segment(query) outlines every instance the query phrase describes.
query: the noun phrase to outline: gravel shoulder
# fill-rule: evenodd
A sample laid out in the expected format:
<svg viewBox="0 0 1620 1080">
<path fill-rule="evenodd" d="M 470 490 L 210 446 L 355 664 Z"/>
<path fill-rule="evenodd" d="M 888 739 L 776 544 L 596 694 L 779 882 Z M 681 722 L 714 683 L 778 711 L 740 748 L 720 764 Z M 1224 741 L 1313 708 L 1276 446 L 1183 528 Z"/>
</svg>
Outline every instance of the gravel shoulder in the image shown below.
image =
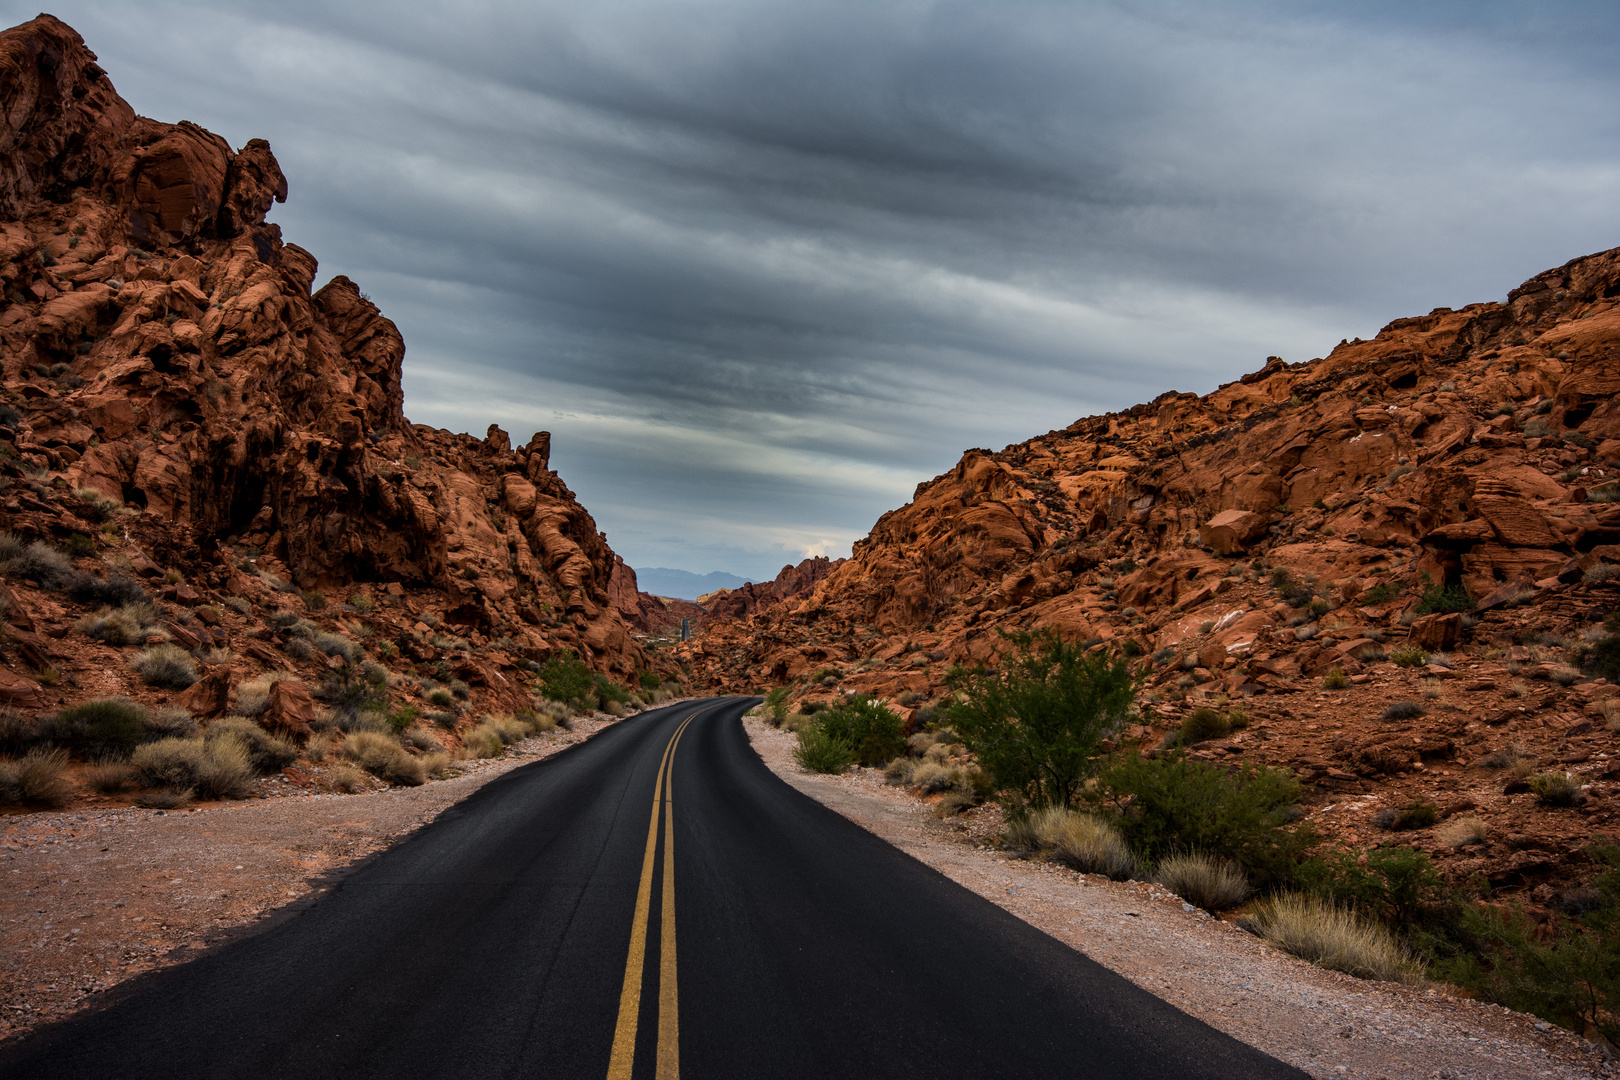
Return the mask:
<svg viewBox="0 0 1620 1080">
<path fill-rule="evenodd" d="M 1571 1078 L 1620 1076 L 1591 1045 L 1568 1032 L 1507 1009 L 1454 996 L 1441 988 L 1371 982 L 1323 970 L 1282 953 L 1233 925 L 1196 910 L 1159 886 L 1138 882 L 1117 883 L 1050 864 L 1013 858 L 986 845 L 987 837 L 1000 828 L 992 806 L 946 821 L 934 818 L 929 803 L 885 783 L 876 769 L 856 769 L 839 777 L 807 773 L 793 759 L 796 736 L 749 717 L 744 726 L 766 765 L 789 784 L 971 890 L 1197 1018 L 1316 1077 L 1379 1080 Z"/>
<path fill-rule="evenodd" d="M 580 743 L 612 722 L 602 714 L 576 720 L 571 731 L 553 731 L 515 744 L 500 758 L 460 763 L 464 775 L 411 788 L 391 788 L 355 795 L 319 793 L 278 780 L 263 782 L 259 798 L 167 812 L 126 808 L 96 808 L 0 816 L 0 1040 L 14 1037 L 94 1002 L 98 995 L 143 972 L 185 961 L 311 903 L 358 861 L 387 847 L 502 774 Z"/>
</svg>

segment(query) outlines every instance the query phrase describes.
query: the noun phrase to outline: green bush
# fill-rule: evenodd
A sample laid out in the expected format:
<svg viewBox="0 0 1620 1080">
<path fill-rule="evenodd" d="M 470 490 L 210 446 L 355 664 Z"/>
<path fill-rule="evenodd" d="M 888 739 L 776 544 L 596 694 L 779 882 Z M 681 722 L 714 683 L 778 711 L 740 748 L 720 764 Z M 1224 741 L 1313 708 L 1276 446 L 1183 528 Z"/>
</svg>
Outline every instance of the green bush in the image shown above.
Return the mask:
<svg viewBox="0 0 1620 1080">
<path fill-rule="evenodd" d="M 91 699 L 65 707 L 42 725 L 41 735 L 50 741 L 59 743 L 92 758 L 124 758 L 138 745 L 149 738 L 147 723 L 150 713 L 145 707 L 127 697 L 116 696 Z"/>
<path fill-rule="evenodd" d="M 1183 721 L 1180 730 L 1182 744 L 1191 745 L 1209 740 L 1221 738 L 1230 733 L 1232 725 L 1226 715 L 1213 708 L 1205 706 L 1194 709 Z"/>
<path fill-rule="evenodd" d="M 1309 825 L 1292 825 L 1295 807 L 1303 792 L 1300 783 L 1285 770 L 1245 765 L 1236 771 L 1178 754 L 1150 760 L 1133 753 L 1115 760 L 1099 774 L 1093 798 L 1116 809 L 1120 829 L 1137 854 L 1151 862 L 1176 851 L 1196 851 L 1237 861 L 1263 881 L 1286 879 L 1301 852 L 1317 840 Z"/>
<path fill-rule="evenodd" d="M 1351 907 L 1399 926 L 1414 926 L 1422 913 L 1445 903 L 1448 898 L 1447 890 L 1429 855 L 1409 847 L 1374 848 L 1363 855 L 1349 851 L 1333 856 L 1318 856 L 1302 861 L 1294 872 L 1294 884 L 1307 891 L 1339 905 Z"/>
<path fill-rule="evenodd" d="M 787 715 L 787 703 L 791 691 L 790 687 L 784 686 L 773 689 L 766 694 L 764 704 L 769 718 L 774 725 L 780 727 Z"/>
<path fill-rule="evenodd" d="M 856 762 L 856 753 L 852 746 L 829 733 L 819 721 L 803 723 L 797 730 L 799 745 L 793 754 L 801 767 L 813 772 L 834 774 L 842 772 Z"/>
<path fill-rule="evenodd" d="M 1475 610 L 1476 600 L 1460 583 L 1447 586 L 1436 585 L 1426 575 L 1423 581 L 1425 586 L 1420 603 L 1416 610 L 1419 615 L 1434 613 L 1459 613 Z"/>
<path fill-rule="evenodd" d="M 1389 654 L 1391 661 L 1400 667 L 1416 667 L 1425 665 L 1428 661 L 1428 655 L 1424 650 L 1416 646 L 1403 646 L 1394 650 Z"/>
<path fill-rule="evenodd" d="M 655 671 L 645 670 L 639 673 L 637 680 L 640 687 L 645 690 L 655 690 L 661 685 L 662 681 L 660 677 Z"/>
<path fill-rule="evenodd" d="M 857 762 L 869 766 L 880 766 L 906 750 L 906 743 L 901 733 L 902 725 L 898 715 L 867 695 L 858 695 L 847 702 L 829 709 L 820 715 L 819 725 L 828 736 L 853 748 Z"/>
<path fill-rule="evenodd" d="M 1290 607 L 1298 608 L 1308 604 L 1313 597 L 1313 590 L 1307 585 L 1295 581 L 1286 569 L 1278 568 L 1272 572 L 1271 583 L 1279 598 Z"/>
<path fill-rule="evenodd" d="M 601 674 L 595 674 L 593 678 L 593 690 L 600 707 L 606 709 L 613 704 L 626 704 L 630 699 L 630 692 L 626 689 Z"/>
<path fill-rule="evenodd" d="M 537 676 L 541 694 L 550 700 L 565 701 L 584 699 L 592 695 L 595 688 L 595 673 L 582 662 L 574 651 L 566 650 L 540 667 Z"/>
<path fill-rule="evenodd" d="M 1358 594 L 1356 602 L 1361 606 L 1375 606 L 1396 599 L 1402 594 L 1402 590 L 1396 585 L 1386 582 L 1382 582 Z"/>
<path fill-rule="evenodd" d="M 1576 662 L 1583 672 L 1596 678 L 1604 678 L 1612 682 L 1620 682 L 1620 633 L 1612 632 L 1588 645 L 1581 646 L 1576 652 Z M 1605 628 L 1610 624 L 1606 619 Z"/>
<path fill-rule="evenodd" d="M 998 790 L 1010 791 L 1035 806 L 1070 806 L 1095 768 L 1100 742 L 1122 729 L 1134 699 L 1135 683 L 1127 660 L 1100 652 L 1088 655 L 1080 645 L 1066 645 L 1056 633 L 1006 635 L 1015 651 L 999 656 L 1000 668 L 954 669 L 948 679 L 961 696 L 946 712 L 964 743 L 993 778 Z"/>
</svg>

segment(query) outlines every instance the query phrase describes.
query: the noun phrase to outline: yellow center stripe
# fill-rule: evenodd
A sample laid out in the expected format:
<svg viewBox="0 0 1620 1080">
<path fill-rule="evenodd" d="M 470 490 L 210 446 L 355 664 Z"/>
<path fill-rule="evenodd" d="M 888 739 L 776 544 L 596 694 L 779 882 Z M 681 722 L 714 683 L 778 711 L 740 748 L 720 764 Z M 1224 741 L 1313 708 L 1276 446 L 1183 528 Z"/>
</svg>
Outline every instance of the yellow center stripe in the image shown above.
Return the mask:
<svg viewBox="0 0 1620 1080">
<path fill-rule="evenodd" d="M 657 845 L 660 808 L 664 809 L 665 831 L 664 877 L 662 903 L 659 1015 L 656 1080 L 679 1080 L 674 897 L 672 783 L 673 756 L 682 733 L 702 710 L 687 717 L 679 726 L 664 750 L 657 777 L 616 1027 L 607 1080 L 630 1080 L 633 1066 L 647 938 L 653 871 Z"/>
</svg>

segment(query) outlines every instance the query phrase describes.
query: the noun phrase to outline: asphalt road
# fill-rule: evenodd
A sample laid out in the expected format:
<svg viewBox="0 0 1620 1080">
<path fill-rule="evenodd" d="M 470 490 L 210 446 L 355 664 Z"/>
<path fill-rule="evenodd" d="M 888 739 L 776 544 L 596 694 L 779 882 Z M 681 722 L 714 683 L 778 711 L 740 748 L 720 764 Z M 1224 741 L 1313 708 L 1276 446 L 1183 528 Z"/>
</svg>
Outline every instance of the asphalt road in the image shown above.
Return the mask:
<svg viewBox="0 0 1620 1080">
<path fill-rule="evenodd" d="M 0 1077 L 35 1078 L 511 1078 L 716 1078 L 1087 1077 L 1263 1078 L 1305 1075 L 1191 1018 L 895 849 L 778 780 L 750 749 L 739 719 L 750 698 L 685 703 L 631 717 L 575 748 L 504 775 L 361 868 L 298 916 L 183 965 L 133 980 L 102 1008 L 50 1026 L 0 1052 Z"/>
</svg>

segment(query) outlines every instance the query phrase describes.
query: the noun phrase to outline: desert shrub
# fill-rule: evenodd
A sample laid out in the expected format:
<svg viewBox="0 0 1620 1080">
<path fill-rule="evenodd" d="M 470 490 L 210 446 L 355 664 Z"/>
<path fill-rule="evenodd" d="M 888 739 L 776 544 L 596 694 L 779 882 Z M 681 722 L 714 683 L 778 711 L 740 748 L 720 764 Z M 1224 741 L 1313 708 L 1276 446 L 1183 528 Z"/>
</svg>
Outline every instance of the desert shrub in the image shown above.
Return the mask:
<svg viewBox="0 0 1620 1080">
<path fill-rule="evenodd" d="M 1245 765 L 1236 771 L 1176 754 L 1149 760 L 1133 753 L 1115 760 L 1099 774 L 1093 798 L 1115 810 L 1120 829 L 1133 849 L 1153 861 L 1178 851 L 1201 851 L 1213 856 L 1232 858 L 1263 879 L 1284 878 L 1300 852 L 1316 840 L 1309 826 L 1290 826 L 1303 788 L 1287 770 Z"/>
<path fill-rule="evenodd" d="M 259 717 L 268 708 L 270 689 L 274 682 L 297 677 L 290 672 L 271 672 L 261 678 L 243 683 L 238 688 L 237 703 L 234 710 L 237 715 L 249 717 Z"/>
<path fill-rule="evenodd" d="M 1435 804 L 1422 800 L 1418 800 L 1404 807 L 1398 808 L 1386 808 L 1375 816 L 1375 825 L 1394 831 L 1404 831 L 1430 827 L 1439 820 L 1439 809 Z"/>
<path fill-rule="evenodd" d="M 476 758 L 488 758 L 499 757 L 504 752 L 505 744 L 498 731 L 486 725 L 479 725 L 462 733 L 462 741 L 464 752 L 469 756 Z"/>
<path fill-rule="evenodd" d="M 637 681 L 640 687 L 645 690 L 656 690 L 661 684 L 661 678 L 657 673 L 649 670 L 644 670 L 639 673 Z"/>
<path fill-rule="evenodd" d="M 351 664 L 357 663 L 364 654 L 356 643 L 342 634 L 323 632 L 319 632 L 312 638 L 312 644 L 323 653 L 329 656 L 340 656 Z"/>
<path fill-rule="evenodd" d="M 137 603 L 115 608 L 105 608 L 93 615 L 87 616 L 77 624 L 78 629 L 88 636 L 117 647 L 143 643 L 149 635 L 160 632 L 160 616 L 156 608 L 149 603 Z"/>
<path fill-rule="evenodd" d="M 1407 645 L 1397 648 L 1389 653 L 1389 657 L 1397 666 L 1411 668 L 1425 665 L 1428 661 L 1428 656 L 1424 650 L 1416 646 Z"/>
<path fill-rule="evenodd" d="M 443 751 L 443 745 L 437 736 L 427 728 L 418 726 L 404 728 L 400 733 L 399 737 L 404 745 L 426 752 Z"/>
<path fill-rule="evenodd" d="M 1322 684 L 1325 689 L 1334 690 L 1341 690 L 1347 688 L 1350 684 L 1348 677 L 1342 668 L 1334 667 L 1323 677 Z"/>
<path fill-rule="evenodd" d="M 190 790 L 205 797 L 220 798 L 244 798 L 250 791 L 256 773 L 248 743 L 236 733 L 224 733 L 211 738 L 164 738 L 138 747 L 131 758 L 131 764 L 147 785 L 178 790 Z"/>
<path fill-rule="evenodd" d="M 1425 912 L 1439 909 L 1448 902 L 1448 890 L 1428 854 L 1409 847 L 1397 846 L 1372 849 L 1364 854 L 1348 852 L 1305 859 L 1294 869 L 1293 880 L 1298 887 L 1333 904 L 1350 907 L 1395 925 L 1415 926 Z"/>
<path fill-rule="evenodd" d="M 346 762 L 340 762 L 333 765 L 327 770 L 326 785 L 330 790 L 345 793 L 353 793 L 363 790 L 367 784 L 365 773 Z"/>
<path fill-rule="evenodd" d="M 430 689 L 424 697 L 427 702 L 441 708 L 451 708 L 455 706 L 456 700 L 452 692 L 448 688 L 440 686 Z"/>
<path fill-rule="evenodd" d="M 189 805 L 194 800 L 196 793 L 193 789 L 178 789 L 164 787 L 143 792 L 134 799 L 135 805 L 142 808 L 167 811 L 181 809 Z"/>
<path fill-rule="evenodd" d="M 99 793 L 109 795 L 118 793 L 135 780 L 137 774 L 135 769 L 126 763 L 105 763 L 91 766 L 85 769 L 82 775 L 87 786 Z"/>
<path fill-rule="evenodd" d="M 1290 607 L 1298 608 L 1307 604 L 1313 597 L 1313 591 L 1310 586 L 1297 582 L 1286 569 L 1278 567 L 1271 575 L 1271 583 L 1279 598 Z"/>
<path fill-rule="evenodd" d="M 0 804 L 18 804 L 57 807 L 66 804 L 71 796 L 71 787 L 62 774 L 68 764 L 68 755 L 64 750 L 36 747 L 21 757 L 0 759 Z"/>
<path fill-rule="evenodd" d="M 131 660 L 131 664 L 148 685 L 170 689 L 184 689 L 195 683 L 199 677 L 192 657 L 183 649 L 171 644 L 165 643 L 142 650 Z"/>
<path fill-rule="evenodd" d="M 247 746 L 251 762 L 256 772 L 263 775 L 276 772 L 297 761 L 298 747 L 288 740 L 273 735 L 253 721 L 242 716 L 227 716 L 212 722 L 205 734 L 205 739 L 210 741 L 229 736 L 236 736 Z"/>
<path fill-rule="evenodd" d="M 20 755 L 25 753 L 37 743 L 47 739 L 50 733 L 31 718 L 15 710 L 0 708 L 0 755 Z"/>
<path fill-rule="evenodd" d="M 1425 578 L 1423 583 L 1425 586 L 1420 603 L 1416 610 L 1419 615 L 1434 613 L 1457 613 L 1475 610 L 1476 600 L 1460 583 L 1447 586 L 1436 585 L 1429 579 Z"/>
<path fill-rule="evenodd" d="M 145 707 L 127 697 L 115 696 L 91 699 L 61 709 L 42 726 L 41 734 L 53 742 L 61 744 L 92 758 L 123 758 L 148 737 L 146 722 L 150 714 Z"/>
<path fill-rule="evenodd" d="M 813 772 L 834 774 L 842 772 L 857 760 L 855 750 L 850 744 L 828 733 L 819 721 L 809 721 L 800 725 L 797 731 L 799 744 L 793 754 L 801 767 Z"/>
<path fill-rule="evenodd" d="M 323 592 L 318 590 L 309 590 L 301 593 L 301 597 L 307 609 L 313 611 L 322 609 L 326 606 L 327 600 Z"/>
<path fill-rule="evenodd" d="M 1425 708 L 1417 701 L 1408 701 L 1395 702 L 1386 707 L 1382 715 L 1383 720 L 1404 720 L 1420 717 L 1425 714 Z"/>
<path fill-rule="evenodd" d="M 1529 777 L 1528 783 L 1531 790 L 1542 804 L 1550 806 L 1563 807 L 1573 806 L 1579 801 L 1582 785 L 1578 778 L 1569 773 L 1549 773 L 1536 774 Z"/>
<path fill-rule="evenodd" d="M 421 761 L 409 754 L 394 738 L 374 732 L 354 732 L 349 735 L 344 744 L 344 753 L 369 773 L 387 782 L 404 786 L 418 786 L 426 780 L 426 774 Z"/>
<path fill-rule="evenodd" d="M 25 550 L 27 543 L 13 531 L 0 531 L 0 572 L 9 572 L 12 564 Z"/>
<path fill-rule="evenodd" d="M 540 693 L 547 698 L 560 701 L 571 701 L 585 698 L 593 693 L 595 686 L 595 675 L 573 650 L 566 650 L 541 666 L 537 674 Z"/>
<path fill-rule="evenodd" d="M 72 581 L 76 573 L 71 558 L 42 541 L 33 541 L 25 547 L 4 566 L 5 572 L 13 576 L 34 582 L 43 588 L 60 590 Z"/>
<path fill-rule="evenodd" d="M 1402 590 L 1394 584 L 1387 582 L 1381 582 L 1358 594 L 1356 603 L 1365 606 L 1373 606 L 1388 602 L 1397 598 L 1402 594 Z"/>
<path fill-rule="evenodd" d="M 787 715 L 787 706 L 791 688 L 785 686 L 772 689 L 765 696 L 764 705 L 768 719 L 779 728 Z"/>
<path fill-rule="evenodd" d="M 1211 911 L 1225 910 L 1242 902 L 1249 894 L 1250 886 L 1243 868 L 1230 860 L 1195 852 L 1170 854 L 1160 860 L 1154 869 L 1153 879 L 1195 906 Z"/>
<path fill-rule="evenodd" d="M 418 760 L 426 776 L 432 779 L 446 779 L 461 775 L 461 770 L 455 768 L 453 756 L 442 749 L 426 753 Z"/>
<path fill-rule="evenodd" d="M 198 724 L 190 712 L 185 708 L 174 706 L 164 706 L 151 711 L 145 721 L 145 726 L 150 738 L 173 737 L 190 737 L 198 734 Z"/>
<path fill-rule="evenodd" d="M 363 672 L 348 665 L 330 674 L 312 695 L 332 707 L 335 722 L 345 731 L 357 728 L 363 713 L 384 711 L 387 703 L 385 691 L 366 678 Z"/>
<path fill-rule="evenodd" d="M 1459 848 L 1486 842 L 1488 835 L 1488 830 L 1484 821 L 1476 816 L 1459 816 L 1447 820 L 1434 834 L 1436 839 L 1444 846 L 1450 848 Z"/>
<path fill-rule="evenodd" d="M 946 712 L 967 747 L 992 776 L 998 789 L 1011 791 L 1034 806 L 1070 806 L 1093 769 L 1100 742 L 1122 729 L 1134 697 L 1135 685 L 1128 661 L 1102 653 L 1088 654 L 1082 646 L 1065 644 L 1056 633 L 1007 635 L 1012 651 L 998 656 L 999 668 L 954 669 L 948 679 L 959 695 Z"/>
<path fill-rule="evenodd" d="M 449 711 L 443 711 L 427 710 L 422 713 L 422 717 L 434 723 L 447 730 L 453 730 L 459 721 L 459 714 Z"/>
<path fill-rule="evenodd" d="M 917 764 L 909 758 L 904 756 L 894 758 L 884 769 L 883 774 L 885 779 L 888 783 L 901 786 L 912 785 Z"/>
<path fill-rule="evenodd" d="M 593 678 L 595 696 L 601 708 L 611 711 L 610 706 L 627 704 L 630 698 L 630 694 L 628 690 L 600 674 L 596 674 Z"/>
<path fill-rule="evenodd" d="M 1204 706 L 1195 709 L 1183 719 L 1180 730 L 1181 740 L 1184 745 L 1191 745 L 1208 740 L 1222 738 L 1231 732 L 1231 725 L 1226 715 L 1211 707 Z"/>
<path fill-rule="evenodd" d="M 819 724 L 826 735 L 853 748 L 857 762 L 864 765 L 879 766 L 906 750 L 906 745 L 901 733 L 902 726 L 898 715 L 867 695 L 857 695 L 844 704 L 833 707 L 820 715 Z"/>
<path fill-rule="evenodd" d="M 226 598 L 222 602 L 225 607 L 240 615 L 247 615 L 252 609 L 252 603 L 243 596 L 231 596 Z"/>
<path fill-rule="evenodd" d="M 1080 872 L 1101 874 L 1119 880 L 1129 878 L 1137 862 L 1115 824 L 1094 815 L 1055 805 L 1031 811 L 1020 823 L 1022 829 L 1014 828 L 1012 836 L 1023 840 L 1023 846 L 1047 853 L 1050 858 Z"/>
<path fill-rule="evenodd" d="M 1620 632 L 1609 630 L 1607 620 L 1605 624 L 1606 635 L 1581 646 L 1576 652 L 1575 661 L 1582 671 L 1594 677 L 1605 678 L 1612 682 L 1620 682 Z"/>
<path fill-rule="evenodd" d="M 66 587 L 67 596 L 75 602 L 89 606 L 103 606 L 117 608 L 135 605 L 150 605 L 150 598 L 143 587 L 134 579 L 126 575 L 114 573 L 103 580 L 88 574 L 75 574 Z"/>
<path fill-rule="evenodd" d="M 1351 909 L 1315 897 L 1297 893 L 1285 893 L 1260 900 L 1242 921 L 1243 926 L 1286 952 L 1324 968 L 1340 971 L 1357 977 L 1393 981 L 1410 981 L 1416 965 L 1388 927 Z"/>
</svg>

